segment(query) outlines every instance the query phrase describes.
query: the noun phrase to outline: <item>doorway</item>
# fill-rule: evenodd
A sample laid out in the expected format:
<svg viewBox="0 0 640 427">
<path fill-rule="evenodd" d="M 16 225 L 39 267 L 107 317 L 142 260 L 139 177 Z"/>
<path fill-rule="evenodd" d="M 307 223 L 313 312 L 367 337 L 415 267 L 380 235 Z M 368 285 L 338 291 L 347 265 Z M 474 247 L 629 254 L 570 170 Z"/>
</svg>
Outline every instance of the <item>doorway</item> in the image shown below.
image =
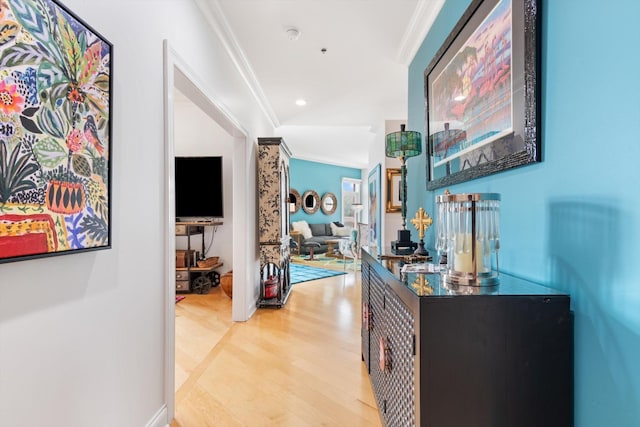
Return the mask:
<svg viewBox="0 0 640 427">
<path fill-rule="evenodd" d="M 215 97 L 205 91 L 206 85 L 172 47 L 164 40 L 164 106 L 165 116 L 164 143 L 165 153 L 164 216 L 167 224 L 165 236 L 165 383 L 164 389 L 168 421 L 173 419 L 175 407 L 175 251 L 175 177 L 174 158 L 176 154 L 175 139 L 175 121 L 174 100 L 178 91 L 185 95 L 191 102 L 197 106 L 229 136 L 232 146 L 232 211 L 234 224 L 247 224 L 247 218 L 247 133 L 238 122 L 215 101 Z M 234 278 L 232 309 L 232 320 L 238 321 L 246 320 L 251 314 L 247 312 L 249 293 L 246 287 L 237 285 L 247 283 L 246 273 L 248 260 L 248 255 L 242 242 L 247 242 L 247 227 L 234 226 L 231 233 L 232 251 Z"/>
</svg>

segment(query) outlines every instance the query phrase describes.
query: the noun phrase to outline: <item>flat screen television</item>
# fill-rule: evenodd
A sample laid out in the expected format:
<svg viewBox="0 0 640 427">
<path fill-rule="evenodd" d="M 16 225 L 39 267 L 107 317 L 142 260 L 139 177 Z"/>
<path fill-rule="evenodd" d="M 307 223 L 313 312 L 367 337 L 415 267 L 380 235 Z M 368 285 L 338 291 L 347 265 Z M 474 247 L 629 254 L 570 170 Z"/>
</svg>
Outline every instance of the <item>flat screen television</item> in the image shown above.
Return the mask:
<svg viewBox="0 0 640 427">
<path fill-rule="evenodd" d="M 178 220 L 203 219 L 223 218 L 224 214 L 223 193 L 223 158 L 219 156 L 211 156 L 207 157 L 175 157 L 175 215 Z"/>
</svg>

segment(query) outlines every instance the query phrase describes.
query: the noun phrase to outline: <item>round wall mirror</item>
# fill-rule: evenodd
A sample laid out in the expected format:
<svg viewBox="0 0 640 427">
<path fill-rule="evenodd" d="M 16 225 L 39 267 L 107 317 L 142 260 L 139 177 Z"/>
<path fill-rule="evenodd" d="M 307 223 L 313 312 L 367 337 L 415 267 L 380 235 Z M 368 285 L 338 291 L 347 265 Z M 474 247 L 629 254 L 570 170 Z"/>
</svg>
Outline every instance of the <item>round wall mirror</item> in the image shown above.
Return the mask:
<svg viewBox="0 0 640 427">
<path fill-rule="evenodd" d="M 304 211 L 308 214 L 312 214 L 316 213 L 320 206 L 320 198 L 317 192 L 310 190 L 306 190 L 302 197 L 302 207 Z"/>
<path fill-rule="evenodd" d="M 301 206 L 301 198 L 299 192 L 295 189 L 291 188 L 289 194 L 289 209 L 291 214 L 297 213 L 299 210 Z"/>
<path fill-rule="evenodd" d="M 321 208 L 324 214 L 329 215 L 333 214 L 336 210 L 337 206 L 337 199 L 335 195 L 330 192 L 326 192 L 322 197 L 321 204 Z"/>
</svg>

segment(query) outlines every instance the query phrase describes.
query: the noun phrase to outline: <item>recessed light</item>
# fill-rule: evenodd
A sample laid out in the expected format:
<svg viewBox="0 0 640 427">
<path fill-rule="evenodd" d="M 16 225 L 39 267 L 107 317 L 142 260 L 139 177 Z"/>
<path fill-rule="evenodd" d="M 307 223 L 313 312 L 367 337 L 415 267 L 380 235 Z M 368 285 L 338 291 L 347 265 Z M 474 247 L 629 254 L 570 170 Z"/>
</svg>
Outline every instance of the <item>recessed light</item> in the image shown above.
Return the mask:
<svg viewBox="0 0 640 427">
<path fill-rule="evenodd" d="M 299 99 L 295 101 L 296 105 L 301 106 L 305 106 L 307 104 L 306 100 L 302 99 Z"/>
</svg>

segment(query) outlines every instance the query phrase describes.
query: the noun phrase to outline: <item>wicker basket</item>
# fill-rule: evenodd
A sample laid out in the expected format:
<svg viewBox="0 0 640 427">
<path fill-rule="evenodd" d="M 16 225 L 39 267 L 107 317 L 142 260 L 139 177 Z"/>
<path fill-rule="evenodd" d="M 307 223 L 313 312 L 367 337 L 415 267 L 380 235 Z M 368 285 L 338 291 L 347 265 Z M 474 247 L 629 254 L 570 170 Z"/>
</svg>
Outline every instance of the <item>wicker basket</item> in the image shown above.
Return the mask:
<svg viewBox="0 0 640 427">
<path fill-rule="evenodd" d="M 226 295 L 230 298 L 232 298 L 233 281 L 233 277 L 232 270 L 222 275 L 220 279 L 221 283 L 221 286 Z"/>
</svg>

